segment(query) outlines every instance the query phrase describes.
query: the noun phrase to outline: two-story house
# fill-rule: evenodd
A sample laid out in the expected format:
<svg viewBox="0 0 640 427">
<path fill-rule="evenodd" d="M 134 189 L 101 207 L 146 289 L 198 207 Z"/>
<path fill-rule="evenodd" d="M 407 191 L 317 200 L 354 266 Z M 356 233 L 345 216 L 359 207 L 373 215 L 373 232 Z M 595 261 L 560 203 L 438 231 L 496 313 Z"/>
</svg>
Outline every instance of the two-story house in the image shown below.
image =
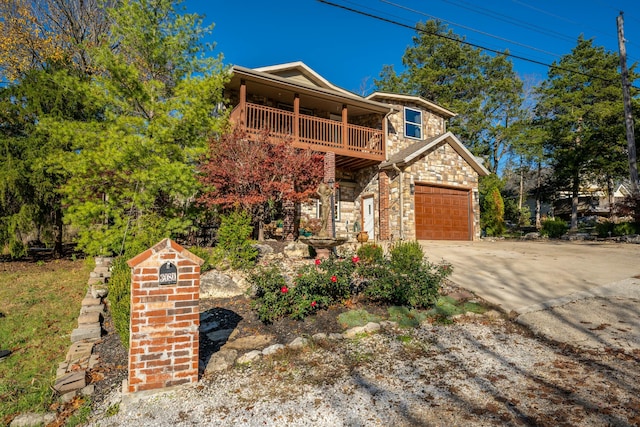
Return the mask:
<svg viewBox="0 0 640 427">
<path fill-rule="evenodd" d="M 478 177 L 490 173 L 453 134 L 446 131 L 446 122 L 456 114 L 421 97 L 376 92 L 365 98 L 335 86 L 300 61 L 254 69 L 234 66 L 226 94 L 233 107 L 230 119 L 234 124 L 244 126 L 250 139 L 266 127 L 273 137 L 291 137 L 295 147 L 307 148 L 324 153 L 325 182 L 336 183 L 334 225 L 336 236 L 353 236 L 354 225 L 368 232 L 371 240 L 472 240 L 480 237 L 478 186 Z M 303 214 L 315 216 L 318 209 L 313 203 L 303 207 Z"/>
</svg>

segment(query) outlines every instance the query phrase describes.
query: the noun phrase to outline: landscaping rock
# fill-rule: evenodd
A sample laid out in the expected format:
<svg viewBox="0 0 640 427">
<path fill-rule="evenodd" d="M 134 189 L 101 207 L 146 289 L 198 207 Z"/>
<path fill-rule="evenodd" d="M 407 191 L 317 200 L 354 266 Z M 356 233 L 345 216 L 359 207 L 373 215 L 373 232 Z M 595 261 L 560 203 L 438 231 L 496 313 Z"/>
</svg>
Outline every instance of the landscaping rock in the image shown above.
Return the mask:
<svg viewBox="0 0 640 427">
<path fill-rule="evenodd" d="M 78 390 L 86 386 L 86 372 L 83 370 L 79 371 L 74 371 L 67 374 L 58 379 L 57 380 L 53 387 L 57 392 L 63 394 L 70 391 Z"/>
<path fill-rule="evenodd" d="M 284 254 L 289 258 L 304 258 L 309 257 L 309 246 L 300 242 L 292 242 L 284 248 Z"/>
<path fill-rule="evenodd" d="M 380 323 L 370 322 L 363 326 L 355 327 L 349 329 L 342 334 L 346 338 L 353 338 L 360 334 L 367 334 L 379 331 L 381 327 Z"/>
<path fill-rule="evenodd" d="M 258 350 L 253 350 L 241 356 L 237 359 L 237 363 L 240 364 L 250 363 L 260 359 L 262 355 L 262 352 Z"/>
<path fill-rule="evenodd" d="M 390 321 L 387 320 L 379 322 L 381 328 L 389 329 L 393 329 L 398 327 L 398 323 L 394 321 Z"/>
<path fill-rule="evenodd" d="M 317 333 L 312 336 L 312 339 L 315 341 L 325 340 L 328 339 L 328 335 L 325 333 Z"/>
<path fill-rule="evenodd" d="M 101 322 L 101 313 L 97 312 L 93 312 L 89 313 L 81 313 L 78 319 L 78 324 L 97 324 Z"/>
<path fill-rule="evenodd" d="M 225 349 L 248 350 L 263 349 L 271 343 L 273 337 L 265 335 L 254 335 L 256 336 L 243 337 L 232 341 L 228 341 L 224 346 Z"/>
<path fill-rule="evenodd" d="M 91 294 L 93 298 L 100 299 L 106 297 L 108 294 L 108 288 L 106 285 L 102 284 L 92 284 L 91 289 Z"/>
<path fill-rule="evenodd" d="M 280 350 L 285 348 L 285 346 L 281 344 L 275 344 L 270 346 L 269 346 L 263 350 L 262 349 L 262 354 L 266 356 L 274 354 Z"/>
<path fill-rule="evenodd" d="M 259 256 L 263 256 L 268 254 L 272 254 L 274 251 L 272 247 L 268 245 L 264 244 L 253 244 L 252 247 L 258 250 Z"/>
<path fill-rule="evenodd" d="M 344 338 L 343 334 L 339 333 L 332 333 L 328 334 L 328 339 L 336 341 L 341 340 Z"/>
<path fill-rule="evenodd" d="M 74 390 L 66 393 L 60 396 L 59 400 L 63 403 L 68 403 L 72 401 L 77 395 L 77 391 Z"/>
<path fill-rule="evenodd" d="M 307 345 L 308 345 L 309 341 L 307 338 L 301 337 L 297 337 L 299 338 L 296 338 L 288 344 L 288 348 L 289 347 L 293 349 L 298 349 L 302 348 Z"/>
<path fill-rule="evenodd" d="M 485 311 L 484 316 L 490 319 L 500 319 L 502 316 L 502 314 L 496 310 L 490 310 L 486 312 Z"/>
<path fill-rule="evenodd" d="M 104 311 L 104 304 L 99 304 L 97 305 L 82 306 L 79 314 L 92 313 L 92 312 L 103 313 Z"/>
<path fill-rule="evenodd" d="M 45 425 L 52 423 L 56 420 L 56 414 L 51 412 L 42 414 L 40 413 L 23 413 L 14 418 L 9 427 L 31 427 Z"/>
<path fill-rule="evenodd" d="M 233 366 L 238 356 L 237 350 L 231 349 L 221 349 L 210 357 L 204 372 L 205 375 L 209 375 L 213 373 L 227 370 Z"/>
<path fill-rule="evenodd" d="M 215 270 L 211 270 L 201 275 L 200 282 L 200 298 L 228 298 L 244 294 L 246 288 L 241 287 L 230 275 Z"/>
<path fill-rule="evenodd" d="M 90 396 L 94 394 L 95 390 L 95 385 L 93 384 L 89 384 L 80 390 L 80 394 L 83 396 Z"/>
<path fill-rule="evenodd" d="M 541 238 L 541 236 L 539 232 L 528 232 L 530 233 L 526 233 L 523 238 L 526 240 L 537 240 Z"/>
<path fill-rule="evenodd" d="M 100 325 L 89 324 L 91 325 L 81 325 L 77 328 L 72 331 L 71 336 L 71 342 L 74 343 L 78 341 L 87 340 L 95 340 L 100 338 L 102 330 Z"/>
</svg>

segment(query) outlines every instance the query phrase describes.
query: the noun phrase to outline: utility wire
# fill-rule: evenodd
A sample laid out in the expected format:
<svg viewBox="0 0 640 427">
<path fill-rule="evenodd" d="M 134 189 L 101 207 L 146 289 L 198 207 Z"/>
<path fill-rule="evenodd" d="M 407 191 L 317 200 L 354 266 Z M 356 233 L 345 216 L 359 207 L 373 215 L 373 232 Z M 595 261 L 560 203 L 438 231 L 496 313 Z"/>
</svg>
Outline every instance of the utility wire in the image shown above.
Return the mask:
<svg viewBox="0 0 640 427">
<path fill-rule="evenodd" d="M 613 80 L 599 76 L 586 73 L 577 70 L 559 66 L 536 60 L 519 55 L 515 55 L 506 51 L 502 51 L 490 48 L 474 43 L 448 36 L 443 34 L 431 33 L 410 25 L 381 16 L 366 12 L 326 0 L 317 0 L 321 3 L 357 14 L 388 23 L 415 31 L 442 38 L 493 53 L 532 63 L 546 67 L 569 72 L 591 78 L 607 82 L 612 82 Z M 632 85 L 630 86 L 636 89 L 640 89 L 640 87 Z"/>
<path fill-rule="evenodd" d="M 597 29 L 572 20 L 568 18 L 554 14 L 548 11 L 529 4 L 523 1 L 517 0 L 512 0 L 513 3 L 517 4 L 535 11 L 542 14 L 546 15 L 558 20 L 566 22 L 575 26 L 579 28 L 584 28 L 588 29 L 593 32 L 614 40 L 615 40 L 617 44 L 617 37 L 608 33 L 603 32 Z M 638 47 L 638 45 L 630 41 L 627 43 Z"/>
<path fill-rule="evenodd" d="M 562 55 L 551 52 L 505 38 L 460 24 L 440 18 L 434 16 L 387 0 L 379 0 L 382 2 L 401 9 L 427 17 L 432 19 L 436 19 L 450 25 L 465 29 L 483 35 L 515 45 L 542 53 L 560 58 Z"/>
</svg>

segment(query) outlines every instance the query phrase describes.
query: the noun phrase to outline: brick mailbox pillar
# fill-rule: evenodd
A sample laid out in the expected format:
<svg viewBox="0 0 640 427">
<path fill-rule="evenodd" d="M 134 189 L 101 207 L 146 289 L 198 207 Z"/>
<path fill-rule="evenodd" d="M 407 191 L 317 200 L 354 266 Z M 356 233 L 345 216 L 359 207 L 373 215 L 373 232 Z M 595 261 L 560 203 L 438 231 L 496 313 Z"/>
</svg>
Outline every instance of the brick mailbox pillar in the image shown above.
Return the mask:
<svg viewBox="0 0 640 427">
<path fill-rule="evenodd" d="M 165 239 L 127 262 L 132 271 L 128 383 L 125 390 L 131 393 L 198 382 L 199 346 L 199 302 L 200 266 L 204 261 L 169 239 Z"/>
</svg>

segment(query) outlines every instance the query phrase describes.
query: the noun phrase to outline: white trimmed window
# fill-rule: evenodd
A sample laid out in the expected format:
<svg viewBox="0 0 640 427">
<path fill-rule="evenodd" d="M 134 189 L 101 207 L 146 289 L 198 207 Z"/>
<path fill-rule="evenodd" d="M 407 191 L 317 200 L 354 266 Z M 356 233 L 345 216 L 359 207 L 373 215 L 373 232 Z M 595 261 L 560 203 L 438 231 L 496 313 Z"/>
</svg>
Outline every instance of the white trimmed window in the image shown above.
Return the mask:
<svg viewBox="0 0 640 427">
<path fill-rule="evenodd" d="M 422 111 L 406 107 L 404 109 L 405 131 L 405 136 L 411 138 L 422 139 Z"/>
</svg>

